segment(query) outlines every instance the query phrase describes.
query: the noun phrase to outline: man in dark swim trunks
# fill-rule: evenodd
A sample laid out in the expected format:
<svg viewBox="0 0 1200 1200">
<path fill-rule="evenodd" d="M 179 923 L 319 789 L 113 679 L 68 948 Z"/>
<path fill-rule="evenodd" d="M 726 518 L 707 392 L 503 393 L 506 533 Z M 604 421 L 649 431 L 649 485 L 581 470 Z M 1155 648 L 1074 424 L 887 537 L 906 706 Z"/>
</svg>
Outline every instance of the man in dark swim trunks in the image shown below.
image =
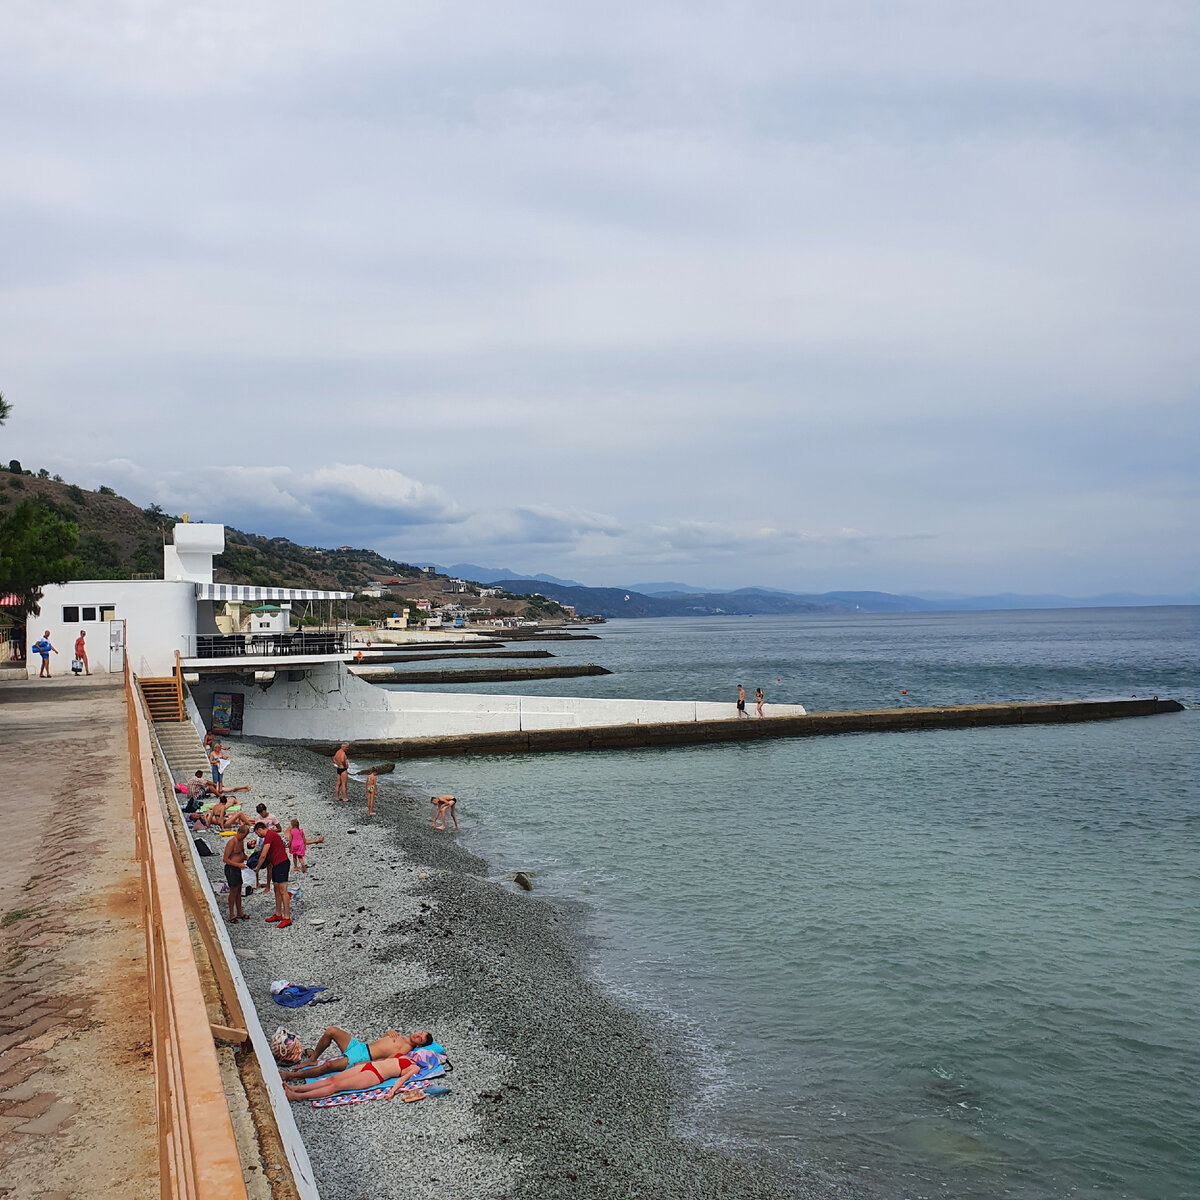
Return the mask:
<svg viewBox="0 0 1200 1200">
<path fill-rule="evenodd" d="M 737 687 L 737 714 L 739 718 L 748 718 L 745 708 L 746 700 L 744 687 L 740 683 Z"/>
<path fill-rule="evenodd" d="M 348 760 L 346 752 L 348 748 L 348 743 L 342 743 L 338 750 L 333 754 L 333 761 L 336 770 L 335 801 L 348 802 L 346 791 L 346 783 L 348 767 Z"/>
<path fill-rule="evenodd" d="M 329 1027 L 324 1032 L 311 1052 L 306 1053 L 294 1070 L 280 1072 L 284 1082 L 302 1081 L 332 1070 L 345 1070 L 369 1062 L 406 1054 L 429 1045 L 434 1040 L 429 1032 L 419 1030 L 406 1036 L 391 1029 L 371 1043 L 363 1043 L 341 1028 Z M 342 1050 L 342 1056 L 318 1063 L 319 1057 L 332 1043 Z"/>
</svg>

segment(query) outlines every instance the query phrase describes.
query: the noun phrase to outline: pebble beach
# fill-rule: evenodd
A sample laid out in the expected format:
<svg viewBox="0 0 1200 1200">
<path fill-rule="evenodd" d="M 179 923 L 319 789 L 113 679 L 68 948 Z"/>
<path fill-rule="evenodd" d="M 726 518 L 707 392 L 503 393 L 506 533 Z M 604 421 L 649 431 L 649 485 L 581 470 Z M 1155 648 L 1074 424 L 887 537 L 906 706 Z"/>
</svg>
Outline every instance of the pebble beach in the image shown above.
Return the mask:
<svg viewBox="0 0 1200 1200">
<path fill-rule="evenodd" d="M 448 1200 L 591 1197 L 654 1197 L 717 1200 L 851 1196 L 839 1181 L 781 1178 L 763 1157 L 704 1146 L 679 1129 L 691 1082 L 667 1030 L 609 996 L 586 975 L 586 910 L 545 900 L 489 875 L 488 863 L 457 846 L 453 832 L 431 831 L 428 797 L 407 796 L 389 775 L 381 775 L 374 819 L 366 817 L 362 783 L 351 777 L 349 804 L 335 804 L 330 760 L 300 748 L 240 742 L 225 781 L 252 787 L 244 803 L 264 802 L 284 826 L 296 816 L 309 837 L 326 839 L 309 850 L 307 873 L 291 876 L 300 887 L 289 930 L 266 924 L 274 902 L 261 893 L 244 901 L 249 920 L 229 928 L 240 965 L 268 1035 L 282 1024 L 311 1046 L 328 1024 L 368 1040 L 388 1029 L 429 1029 L 450 1054 L 449 1093 L 412 1104 L 384 1100 L 333 1108 L 293 1107 L 325 1200 L 438 1195 Z M 290 1010 L 273 1003 L 269 983 L 278 979 L 326 989 L 332 1001 Z M 215 856 L 203 860 L 214 889 L 221 883 L 221 837 L 207 836 Z"/>
</svg>

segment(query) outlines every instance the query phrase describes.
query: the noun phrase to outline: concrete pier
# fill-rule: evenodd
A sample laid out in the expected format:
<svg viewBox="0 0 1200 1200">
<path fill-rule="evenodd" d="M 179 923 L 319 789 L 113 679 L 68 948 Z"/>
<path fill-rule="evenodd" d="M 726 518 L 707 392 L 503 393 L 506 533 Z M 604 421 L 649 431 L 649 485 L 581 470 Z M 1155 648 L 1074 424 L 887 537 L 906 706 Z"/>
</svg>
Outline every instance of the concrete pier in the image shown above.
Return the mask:
<svg viewBox="0 0 1200 1200">
<path fill-rule="evenodd" d="M 569 678 L 611 674 L 609 670 L 596 664 L 561 664 L 541 667 L 440 669 L 409 671 L 398 671 L 386 666 L 355 666 L 348 669 L 353 676 L 374 683 L 419 684 L 434 683 L 446 684 L 480 682 L 504 682 L 554 678 Z"/>
<path fill-rule="evenodd" d="M 352 753 L 402 759 L 460 755 L 618 749 L 866 732 L 1031 724 L 1050 724 L 1149 716 L 1184 711 L 1181 703 L 1156 698 L 1140 699 L 1038 702 L 838 711 L 731 721 L 727 719 L 486 732 L 438 737 L 416 737 L 352 742 Z M 332 753 L 334 745 L 314 747 Z"/>
</svg>

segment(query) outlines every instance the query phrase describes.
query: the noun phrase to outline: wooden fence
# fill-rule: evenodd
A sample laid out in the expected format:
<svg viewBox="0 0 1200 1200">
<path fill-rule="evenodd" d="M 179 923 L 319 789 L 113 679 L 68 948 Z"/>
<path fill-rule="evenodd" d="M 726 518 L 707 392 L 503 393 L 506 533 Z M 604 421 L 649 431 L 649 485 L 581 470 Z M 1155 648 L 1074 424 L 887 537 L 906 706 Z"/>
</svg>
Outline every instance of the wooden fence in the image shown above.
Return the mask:
<svg viewBox="0 0 1200 1200">
<path fill-rule="evenodd" d="M 128 743 L 137 853 L 141 874 L 141 896 L 150 1002 L 159 1143 L 160 1195 L 166 1200 L 244 1200 L 247 1196 L 208 1015 L 185 912 L 173 841 L 166 827 L 154 771 L 150 730 L 125 664 L 125 691 Z"/>
</svg>

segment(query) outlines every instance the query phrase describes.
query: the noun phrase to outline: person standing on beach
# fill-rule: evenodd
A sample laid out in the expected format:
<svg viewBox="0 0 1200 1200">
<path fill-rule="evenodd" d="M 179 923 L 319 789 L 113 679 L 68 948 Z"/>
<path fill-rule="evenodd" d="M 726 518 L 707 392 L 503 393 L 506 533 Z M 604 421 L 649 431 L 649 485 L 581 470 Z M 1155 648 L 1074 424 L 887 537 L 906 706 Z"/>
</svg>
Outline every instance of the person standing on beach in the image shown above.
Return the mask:
<svg viewBox="0 0 1200 1200">
<path fill-rule="evenodd" d="M 375 798 L 377 786 L 377 778 L 373 768 L 366 776 L 364 781 L 365 785 L 367 805 L 367 816 L 373 816 Z"/>
<path fill-rule="evenodd" d="M 213 781 L 217 786 L 219 794 L 223 793 L 223 774 L 230 762 L 220 742 L 214 741 L 209 756 L 212 772 Z"/>
<path fill-rule="evenodd" d="M 339 800 L 344 803 L 348 802 L 346 791 L 346 779 L 348 768 L 348 760 L 346 752 L 348 748 L 348 743 L 342 743 L 332 757 L 336 771 L 335 794 L 335 802 Z"/>
<path fill-rule="evenodd" d="M 737 701 L 736 705 L 738 718 L 749 718 L 745 710 L 746 702 L 745 691 L 743 685 L 739 683 L 737 686 Z"/>
<path fill-rule="evenodd" d="M 757 718 L 764 718 L 763 706 L 764 704 L 764 692 L 762 687 L 757 687 L 755 694 Z"/>
<path fill-rule="evenodd" d="M 81 630 L 79 635 L 74 644 L 74 657 L 82 662 L 85 674 L 91 675 L 85 644 L 85 631 Z"/>
<path fill-rule="evenodd" d="M 58 653 L 57 649 L 50 642 L 50 631 L 46 630 L 41 639 L 34 643 L 32 647 L 33 651 L 41 656 L 42 662 L 39 677 L 51 677 L 49 665 L 50 653 Z"/>
<path fill-rule="evenodd" d="M 279 833 L 259 820 L 254 826 L 254 831 L 261 840 L 261 846 L 259 863 L 267 868 L 275 897 L 275 910 L 272 916 L 266 918 L 266 923 L 276 923 L 279 929 L 290 927 L 290 898 L 287 891 L 289 875 L 289 855 L 287 847 Z"/>
<path fill-rule="evenodd" d="M 250 919 L 244 914 L 242 907 L 243 889 L 243 870 L 246 865 L 245 841 L 248 831 L 247 827 L 241 826 L 233 837 L 227 839 L 223 855 L 223 868 L 228 890 L 228 918 L 230 924 Z"/>
</svg>

